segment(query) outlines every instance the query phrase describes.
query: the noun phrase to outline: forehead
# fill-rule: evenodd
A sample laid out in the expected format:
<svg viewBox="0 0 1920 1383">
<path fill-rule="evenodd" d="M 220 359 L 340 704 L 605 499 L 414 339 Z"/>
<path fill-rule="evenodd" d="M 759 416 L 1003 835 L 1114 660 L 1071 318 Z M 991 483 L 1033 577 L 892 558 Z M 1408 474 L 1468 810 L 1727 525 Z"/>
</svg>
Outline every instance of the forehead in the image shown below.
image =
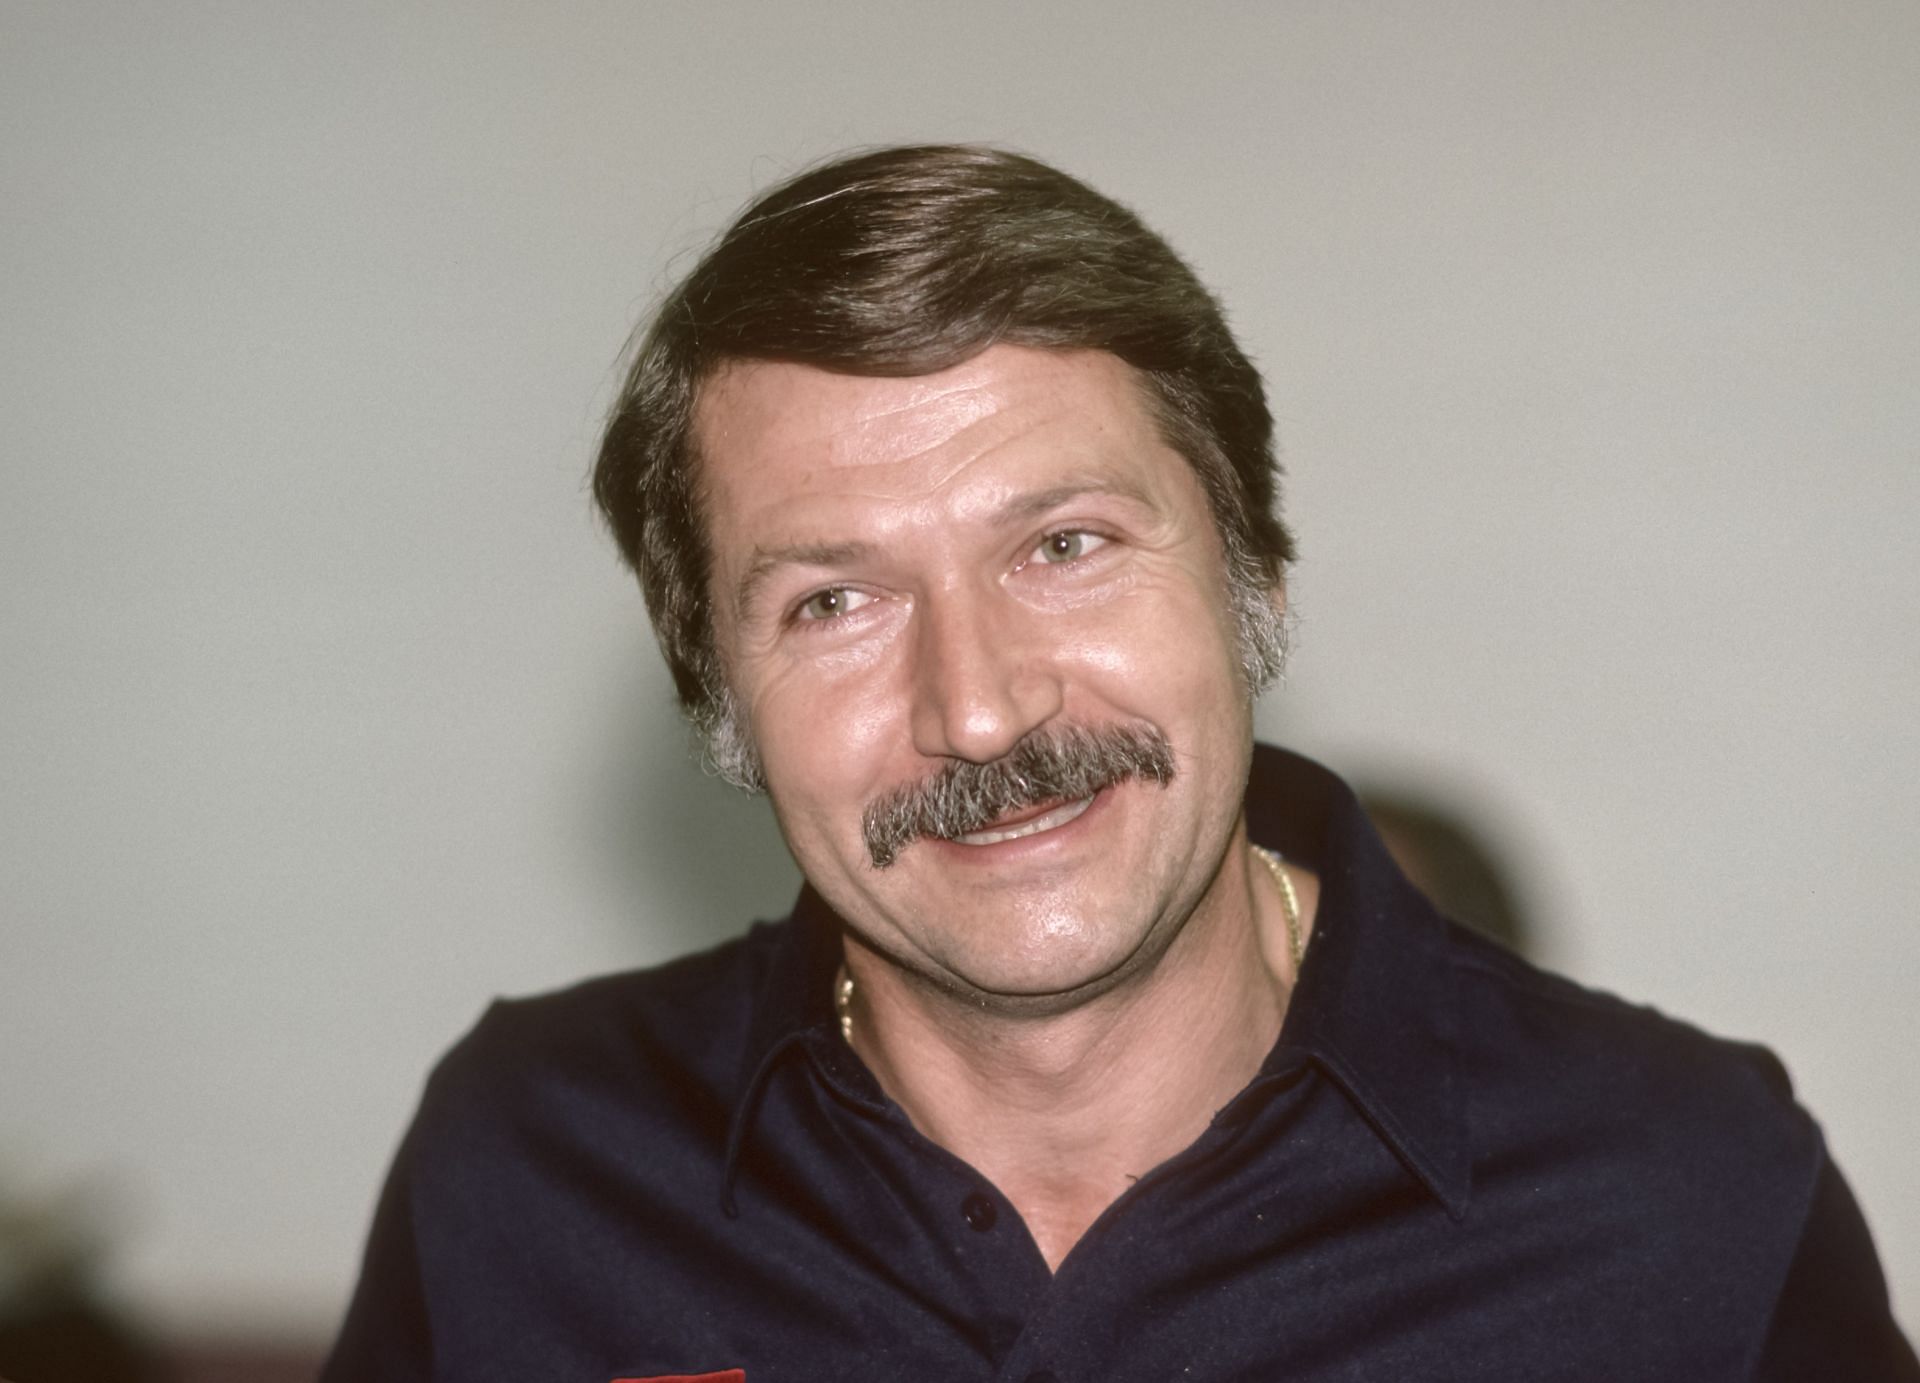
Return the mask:
<svg viewBox="0 0 1920 1383">
<path fill-rule="evenodd" d="M 694 420 L 699 489 L 716 557 L 760 521 L 797 522 L 801 516 L 838 501 L 990 502 L 1025 484 L 1099 480 L 1104 475 L 1187 466 L 1162 440 L 1142 375 L 1109 353 L 995 346 L 945 371 L 901 379 L 850 375 L 788 362 L 750 361 L 728 364 L 700 389 Z"/>
</svg>

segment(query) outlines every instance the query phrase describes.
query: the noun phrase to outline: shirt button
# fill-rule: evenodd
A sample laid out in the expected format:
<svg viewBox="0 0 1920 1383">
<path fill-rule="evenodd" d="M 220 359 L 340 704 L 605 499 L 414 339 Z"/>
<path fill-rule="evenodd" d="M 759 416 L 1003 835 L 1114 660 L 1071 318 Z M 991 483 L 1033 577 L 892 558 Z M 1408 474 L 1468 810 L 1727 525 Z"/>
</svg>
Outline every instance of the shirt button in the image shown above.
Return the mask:
<svg viewBox="0 0 1920 1383">
<path fill-rule="evenodd" d="M 967 1223 L 974 1231 L 983 1233 L 992 1229 L 997 1221 L 997 1207 L 991 1199 L 983 1194 L 976 1192 L 966 1196 L 961 1205 L 961 1211 Z M 1049 1379 L 1039 1379 L 1037 1383 L 1049 1383 Z M 1031 1378 L 1027 1383 L 1036 1383 Z"/>
</svg>

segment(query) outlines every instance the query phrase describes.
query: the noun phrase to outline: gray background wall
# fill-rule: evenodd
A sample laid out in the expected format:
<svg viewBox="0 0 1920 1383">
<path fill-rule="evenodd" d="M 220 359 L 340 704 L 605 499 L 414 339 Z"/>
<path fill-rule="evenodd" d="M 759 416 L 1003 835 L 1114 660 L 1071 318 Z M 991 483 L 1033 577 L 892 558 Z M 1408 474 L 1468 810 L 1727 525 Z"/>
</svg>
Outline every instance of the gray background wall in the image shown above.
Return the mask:
<svg viewBox="0 0 1920 1383">
<path fill-rule="evenodd" d="M 1261 727 L 1349 772 L 1421 783 L 1464 804 L 1513 855 L 1546 959 L 1579 977 L 1781 1050 L 1868 1208 L 1905 1318 L 1920 1314 L 1915 886 L 1920 484 L 1920 8 L 1886 3 L 1324 3 L 1159 5 L 51 4 L 7 2 L 0 26 L 0 1195 L 74 1190 L 111 1236 L 117 1290 L 169 1328 L 329 1331 L 345 1299 L 376 1184 L 430 1062 L 490 997 L 667 956 L 782 909 L 795 879 L 766 820 L 691 768 L 637 598 L 590 517 L 584 479 L 623 337 L 659 285 L 753 189 L 844 145 L 926 138 L 1004 141 L 1049 157 L 1144 210 L 1219 288 L 1272 383 L 1302 542 L 1297 660 Z"/>
</svg>

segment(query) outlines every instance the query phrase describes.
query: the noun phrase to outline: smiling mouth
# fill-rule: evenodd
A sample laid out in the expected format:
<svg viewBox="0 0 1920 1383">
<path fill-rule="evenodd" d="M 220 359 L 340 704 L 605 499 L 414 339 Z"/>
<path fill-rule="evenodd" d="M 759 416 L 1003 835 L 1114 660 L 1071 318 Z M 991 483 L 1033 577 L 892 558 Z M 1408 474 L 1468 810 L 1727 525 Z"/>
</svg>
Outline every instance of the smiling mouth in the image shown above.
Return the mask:
<svg viewBox="0 0 1920 1383">
<path fill-rule="evenodd" d="M 868 802 L 861 816 L 861 837 L 875 870 L 894 866 L 902 851 L 922 840 L 979 846 L 1007 843 L 1038 833 L 1064 829 L 1099 799 L 1103 790 L 1132 780 L 1165 787 L 1176 777 L 1173 749 L 1163 733 L 1150 724 L 1123 724 L 1095 728 L 1070 725 L 1036 727 L 999 758 L 984 762 L 954 759 L 922 780 L 904 783 Z"/>
<path fill-rule="evenodd" d="M 1092 795 L 1084 798 L 1063 803 L 1029 819 L 1006 826 L 958 835 L 953 838 L 957 843 L 970 846 L 990 845 L 1018 839 L 1061 827 L 1078 818 L 1092 804 Z"/>
</svg>

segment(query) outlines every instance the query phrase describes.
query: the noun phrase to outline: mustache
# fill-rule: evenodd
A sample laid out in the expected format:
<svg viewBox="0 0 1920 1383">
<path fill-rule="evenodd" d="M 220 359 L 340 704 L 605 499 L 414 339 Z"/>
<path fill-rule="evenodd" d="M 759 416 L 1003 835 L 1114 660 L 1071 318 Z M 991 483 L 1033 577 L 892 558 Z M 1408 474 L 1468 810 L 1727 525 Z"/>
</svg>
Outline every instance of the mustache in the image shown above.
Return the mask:
<svg viewBox="0 0 1920 1383">
<path fill-rule="evenodd" d="M 923 781 L 898 788 L 869 805 L 863 815 L 863 839 L 875 869 L 890 868 L 904 848 L 919 838 L 951 839 L 982 830 L 1007 813 L 1053 801 L 1083 799 L 1108 786 L 1135 778 L 1166 786 L 1176 773 L 1172 748 L 1163 732 L 1151 725 L 1038 729 L 1021 738 L 1003 757 L 986 763 L 955 761 Z"/>
</svg>

